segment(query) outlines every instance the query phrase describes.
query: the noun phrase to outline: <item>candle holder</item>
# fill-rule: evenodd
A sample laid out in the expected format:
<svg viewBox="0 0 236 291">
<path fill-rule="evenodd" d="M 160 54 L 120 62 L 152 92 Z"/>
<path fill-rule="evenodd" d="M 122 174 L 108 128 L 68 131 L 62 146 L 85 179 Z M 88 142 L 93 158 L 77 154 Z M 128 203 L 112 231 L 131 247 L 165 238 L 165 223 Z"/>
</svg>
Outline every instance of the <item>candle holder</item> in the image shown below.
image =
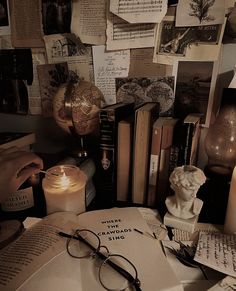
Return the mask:
<svg viewBox="0 0 236 291">
<path fill-rule="evenodd" d="M 59 165 L 48 169 L 46 173 L 45 177 L 42 182 L 46 203 L 47 210 L 47 214 L 49 214 L 60 211 L 70 211 L 79 214 L 86 211 L 85 186 L 86 186 L 87 178 L 85 174 L 77 167 L 73 165 Z"/>
</svg>

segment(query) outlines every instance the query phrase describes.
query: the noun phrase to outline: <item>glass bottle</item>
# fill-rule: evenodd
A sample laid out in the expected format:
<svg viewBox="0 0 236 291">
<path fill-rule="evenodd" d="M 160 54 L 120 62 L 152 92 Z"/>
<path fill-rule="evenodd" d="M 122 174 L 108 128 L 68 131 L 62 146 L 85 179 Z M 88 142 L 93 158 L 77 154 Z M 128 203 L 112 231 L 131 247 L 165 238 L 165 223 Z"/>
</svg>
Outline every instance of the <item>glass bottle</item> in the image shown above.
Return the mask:
<svg viewBox="0 0 236 291">
<path fill-rule="evenodd" d="M 234 167 L 236 163 L 236 89 L 232 88 L 224 88 L 222 98 L 221 107 L 214 124 L 210 126 L 205 141 L 205 146 L 206 152 L 208 156 L 208 169 L 213 172 L 224 175 L 231 175 Z"/>
<path fill-rule="evenodd" d="M 25 220 L 28 216 L 35 217 L 43 217 L 45 214 L 45 201 L 42 190 L 41 183 L 40 174 L 34 174 L 23 183 L 16 192 L 12 193 L 8 198 L 8 199 L 1 203 L 0 219 L 4 220 L 15 219 L 22 221 Z"/>
</svg>

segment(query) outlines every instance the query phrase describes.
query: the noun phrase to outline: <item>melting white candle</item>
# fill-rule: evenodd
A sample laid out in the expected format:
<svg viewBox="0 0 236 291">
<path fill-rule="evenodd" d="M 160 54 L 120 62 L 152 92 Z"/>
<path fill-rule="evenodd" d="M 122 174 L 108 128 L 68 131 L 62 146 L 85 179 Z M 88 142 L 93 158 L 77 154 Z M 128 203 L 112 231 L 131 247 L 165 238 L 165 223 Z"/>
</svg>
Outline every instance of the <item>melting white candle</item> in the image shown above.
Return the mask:
<svg viewBox="0 0 236 291">
<path fill-rule="evenodd" d="M 85 190 L 86 182 L 87 178 L 85 174 L 77 167 L 69 165 L 59 165 L 61 166 L 56 166 L 49 169 L 43 181 L 43 188 L 46 202 L 47 210 L 47 214 L 49 214 L 60 211 L 71 211 L 77 214 L 84 212 L 86 210 L 85 195 Z M 60 175 L 52 175 L 56 173 Z"/>
<path fill-rule="evenodd" d="M 226 213 L 224 227 L 224 232 L 230 234 L 236 233 L 236 167 L 235 167 L 233 172 L 231 181 L 230 186 L 230 192 L 229 192 L 227 208 Z"/>
</svg>

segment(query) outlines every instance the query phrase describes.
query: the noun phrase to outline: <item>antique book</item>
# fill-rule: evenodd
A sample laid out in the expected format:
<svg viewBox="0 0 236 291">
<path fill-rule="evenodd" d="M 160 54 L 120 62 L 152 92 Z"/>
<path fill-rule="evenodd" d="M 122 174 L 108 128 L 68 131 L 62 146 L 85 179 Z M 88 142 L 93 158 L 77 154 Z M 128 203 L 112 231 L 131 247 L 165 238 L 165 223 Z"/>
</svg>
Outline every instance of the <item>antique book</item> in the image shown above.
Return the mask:
<svg viewBox="0 0 236 291">
<path fill-rule="evenodd" d="M 29 150 L 33 143 L 34 144 L 36 141 L 36 137 L 35 133 L 31 132 L 30 133 L 16 132 L 1 132 L 0 135 L 0 149 L 6 149 L 12 147 L 16 147 L 22 150 Z"/>
<path fill-rule="evenodd" d="M 118 123 L 118 131 L 117 154 L 117 201 L 126 201 L 126 202 L 130 201 L 131 195 L 131 183 L 132 161 L 133 138 L 134 115 L 133 114 L 126 119 L 122 120 Z"/>
<path fill-rule="evenodd" d="M 163 121 L 166 119 L 162 117 L 158 117 L 160 118 L 157 118 L 153 125 L 152 129 L 151 146 L 150 160 L 149 171 L 149 180 L 148 184 L 147 201 L 147 206 L 152 207 L 156 206 L 156 191 L 158 175 L 159 167 L 160 156 L 161 144 L 162 133 Z"/>
<path fill-rule="evenodd" d="M 149 102 L 135 110 L 134 136 L 133 157 L 132 190 L 132 202 L 139 204 L 144 204 L 146 203 L 149 169 L 150 153 L 151 141 L 151 133 L 152 125 L 159 115 L 160 106 L 158 102 Z"/>
<path fill-rule="evenodd" d="M 173 118 L 165 117 L 163 124 L 162 134 L 161 145 L 160 159 L 159 166 L 159 171 L 157 185 L 157 193 L 156 191 L 157 199 L 157 203 L 159 203 L 163 204 L 168 193 L 169 187 L 169 166 L 171 147 L 173 139 L 173 135 L 175 127 L 178 121 L 178 119 L 177 118 Z"/>
<path fill-rule="evenodd" d="M 158 240 L 151 236 L 152 232 L 138 208 L 134 207 L 126 208 L 114 208 L 87 212 L 83 213 L 78 216 L 70 212 L 61 212 L 55 213 L 46 217 L 26 230 L 19 238 L 4 248 L 0 252 L 0 258 L 1 262 L 0 269 L 0 287 L 2 291 L 11 290 L 29 291 L 56 290 L 60 291 L 65 290 L 79 290 L 83 291 L 100 290 L 104 290 L 99 281 L 98 273 L 100 264 L 103 262 L 95 258 L 93 259 L 87 257 L 82 259 L 71 257 L 67 251 L 67 244 L 68 238 L 63 237 L 72 235 L 76 229 L 87 229 L 94 232 L 99 238 L 102 246 L 106 246 L 110 254 L 117 254 L 122 256 L 129 260 L 135 267 L 137 271 L 137 276 L 140 281 L 140 289 L 145 291 L 162 290 L 177 290 L 184 291 L 179 281 L 176 277 L 164 254 L 160 244 Z M 96 241 L 90 242 L 93 247 Z M 59 232 L 63 232 L 64 236 L 60 236 Z M 107 281 L 111 280 L 109 275 Z M 103 248 L 99 251 L 103 252 Z"/>
<path fill-rule="evenodd" d="M 99 158 L 97 168 L 97 184 L 96 182 L 97 195 L 99 202 L 103 205 L 109 206 L 113 206 L 117 199 L 117 192 L 116 194 L 117 186 L 117 144 L 118 122 L 128 116 L 133 112 L 134 108 L 134 103 L 125 103 L 119 102 L 105 107 L 101 109 L 99 117 L 100 119 L 100 130 L 99 153 Z"/>
</svg>

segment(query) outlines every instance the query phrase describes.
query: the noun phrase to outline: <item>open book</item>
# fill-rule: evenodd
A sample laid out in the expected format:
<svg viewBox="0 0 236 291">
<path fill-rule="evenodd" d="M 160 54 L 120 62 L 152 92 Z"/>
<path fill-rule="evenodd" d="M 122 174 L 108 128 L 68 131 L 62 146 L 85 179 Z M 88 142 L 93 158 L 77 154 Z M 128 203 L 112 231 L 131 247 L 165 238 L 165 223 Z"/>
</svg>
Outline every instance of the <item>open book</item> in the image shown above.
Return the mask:
<svg viewBox="0 0 236 291">
<path fill-rule="evenodd" d="M 64 290 L 81 290 L 85 291 L 98 290 L 105 290 L 100 284 L 98 278 L 98 269 L 95 261 L 89 258 L 85 259 L 77 259 L 69 256 L 66 250 L 66 243 L 67 239 L 58 235 L 59 230 L 69 233 L 78 228 L 86 228 L 92 230 L 100 237 L 102 245 L 105 245 L 111 253 L 121 254 L 130 260 L 136 266 L 138 273 L 138 277 L 141 282 L 141 290 L 145 291 L 162 290 L 183 290 L 181 285 L 170 266 L 161 248 L 160 241 L 150 236 L 142 234 L 134 230 L 135 228 L 145 233 L 152 233 L 141 213 L 137 208 L 127 207 L 129 208 L 116 208 L 87 212 L 77 216 L 72 213 L 55 213 L 43 219 L 27 230 L 15 241 L 5 248 L 0 253 L 0 288 L 2 291 L 9 290 L 22 290 L 26 291 L 35 290 Z"/>
</svg>

